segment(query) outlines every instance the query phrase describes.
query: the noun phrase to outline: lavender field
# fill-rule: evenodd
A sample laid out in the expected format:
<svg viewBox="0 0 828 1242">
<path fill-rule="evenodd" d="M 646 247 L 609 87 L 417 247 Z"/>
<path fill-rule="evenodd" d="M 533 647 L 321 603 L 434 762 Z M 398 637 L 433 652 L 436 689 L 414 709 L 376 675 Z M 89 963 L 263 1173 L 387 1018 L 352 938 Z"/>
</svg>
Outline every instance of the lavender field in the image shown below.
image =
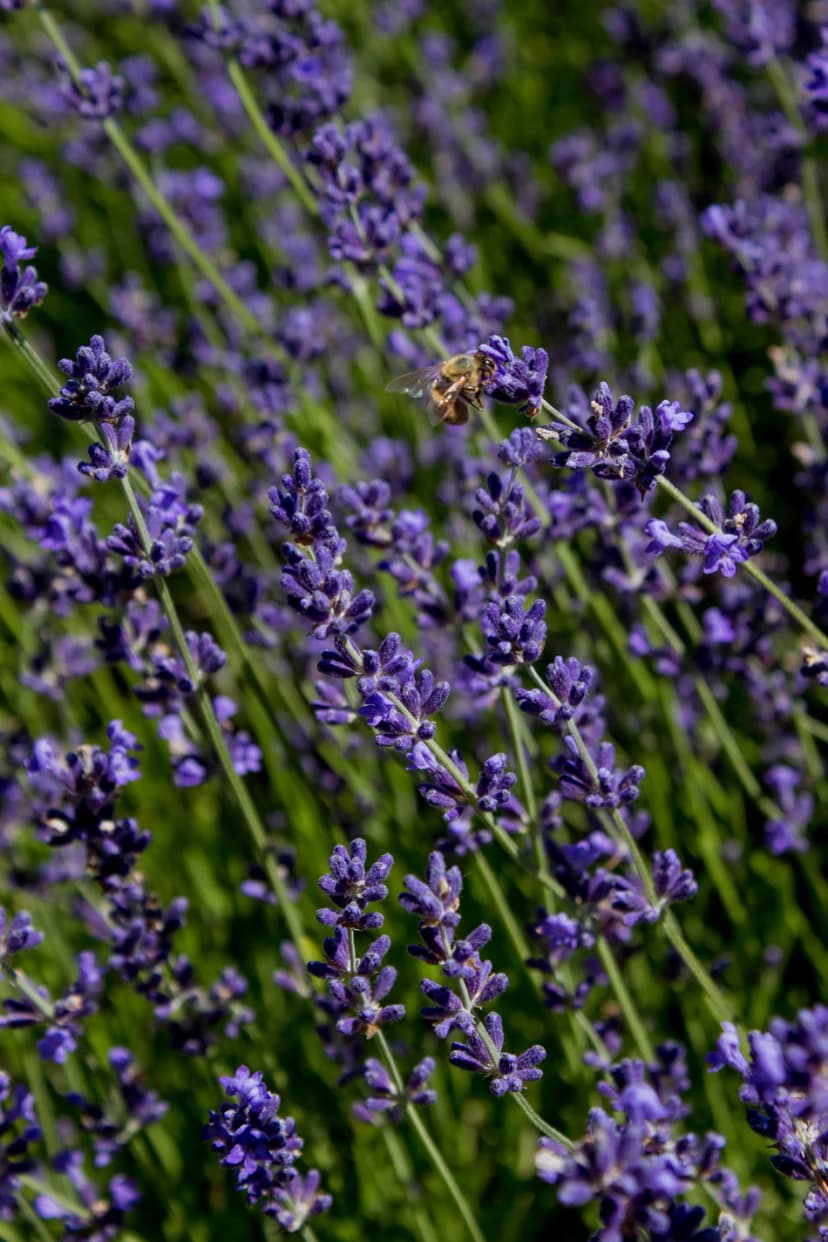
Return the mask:
<svg viewBox="0 0 828 1242">
<path fill-rule="evenodd" d="M 0 1242 L 239 1242 L 296 1235 L 308 1242 L 828 1242 L 828 709 L 828 0 L 449 0 L 98 0 L 0 0 Z"/>
</svg>

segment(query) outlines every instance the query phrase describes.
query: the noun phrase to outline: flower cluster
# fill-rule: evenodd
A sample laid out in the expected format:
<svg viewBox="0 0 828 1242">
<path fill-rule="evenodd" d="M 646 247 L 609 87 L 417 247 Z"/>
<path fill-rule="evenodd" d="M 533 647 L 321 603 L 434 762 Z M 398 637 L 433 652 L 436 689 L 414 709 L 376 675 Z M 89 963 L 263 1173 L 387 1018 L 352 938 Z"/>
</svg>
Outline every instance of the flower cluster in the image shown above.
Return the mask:
<svg viewBox="0 0 828 1242">
<path fill-rule="evenodd" d="M 487 385 L 487 390 L 494 400 L 506 404 L 514 405 L 530 418 L 535 418 L 541 411 L 548 366 L 548 355 L 544 349 L 527 346 L 522 347 L 520 359 L 513 353 L 508 338 L 496 335 L 480 346 L 480 352 L 494 363 L 495 371 Z"/>
<path fill-rule="evenodd" d="M 281 581 L 290 605 L 312 624 L 313 637 L 325 638 L 332 634 L 350 634 L 360 628 L 370 617 L 374 607 L 374 597 L 368 590 L 353 594 L 353 580 L 349 571 L 339 569 L 345 545 L 334 524 L 328 508 L 328 494 L 321 480 L 312 476 L 310 458 L 305 449 L 295 450 L 293 472 L 283 476 L 281 489 L 275 487 L 270 491 L 271 511 L 276 520 L 290 532 L 291 540 L 284 548 L 286 564 Z"/>
<path fill-rule="evenodd" d="M 358 839 L 351 843 L 350 851 L 338 845 L 330 857 L 331 871 L 320 879 L 320 886 L 336 905 L 336 910 L 325 908 L 317 912 L 318 920 L 333 929 L 333 935 L 324 940 L 324 960 L 308 963 L 311 974 L 326 981 L 331 1002 L 337 1013 L 336 1029 L 346 1039 L 370 1039 L 387 1024 L 401 1020 L 405 1015 L 404 1005 L 383 1003 L 396 981 L 396 969 L 382 963 L 391 946 L 390 937 L 381 934 L 358 958 L 352 935 L 354 931 L 376 930 L 383 926 L 384 918 L 380 912 L 365 913 L 367 905 L 384 900 L 388 891 L 384 882 L 393 864 L 393 857 L 386 853 L 369 868 L 365 868 L 366 848 L 364 840 Z"/>
<path fill-rule="evenodd" d="M 25 318 L 29 311 L 41 304 L 45 299 L 48 289 L 47 285 L 39 279 L 36 269 L 28 264 L 21 269 L 21 263 L 34 257 L 38 248 L 28 246 L 25 237 L 17 233 L 8 224 L 0 227 L 0 255 L 2 259 L 0 270 L 0 318 L 7 320 Z"/>
<path fill-rule="evenodd" d="M 640 1061 L 624 1061 L 612 1067 L 609 1081 L 602 1086 L 616 1116 L 598 1107 L 590 1112 L 584 1137 L 570 1149 L 553 1139 L 540 1138 L 535 1164 L 540 1177 L 556 1187 L 561 1204 L 582 1207 L 593 1201 L 598 1207 L 601 1225 L 591 1236 L 592 1242 L 612 1242 L 626 1235 L 644 1230 L 652 1242 L 725 1237 L 757 1242 L 746 1230 L 758 1206 L 758 1191 L 742 1195 L 735 1175 L 720 1163 L 725 1141 L 719 1134 L 676 1133 L 676 1124 L 688 1111 L 682 1097 L 690 1086 L 681 1046 L 667 1044 L 657 1049 L 657 1061 L 648 1066 Z M 716 1228 L 703 1230 L 704 1208 L 689 1205 L 686 1195 L 701 1186 L 721 1205 Z"/>
<path fill-rule="evenodd" d="M 451 982 L 445 985 L 426 978 L 420 985 L 429 1004 L 422 1009 L 422 1016 L 433 1025 L 435 1033 L 444 1040 L 456 1029 L 464 1039 L 451 1044 L 450 1061 L 459 1068 L 485 1076 L 494 1095 L 523 1092 L 527 1083 L 542 1078 L 541 1064 L 547 1051 L 538 1044 L 517 1055 L 504 1051 L 504 1033 L 501 1015 L 491 1010 L 481 1022 L 476 1012 L 503 993 L 509 982 L 504 973 L 494 973 L 491 961 L 480 958 L 480 951 L 488 942 L 493 931 L 483 923 L 462 939 L 457 936 L 462 878 L 458 866 L 447 867 L 443 853 L 431 853 L 425 880 L 408 874 L 400 901 L 404 909 L 417 918 L 422 943 L 409 948 L 412 955 L 430 965 L 436 965 Z"/>
<path fill-rule="evenodd" d="M 248 1202 L 257 1205 L 264 1215 L 274 1218 L 284 1231 L 291 1233 L 301 1230 L 309 1219 L 328 1210 L 332 1203 L 332 1197 L 319 1191 L 320 1175 L 313 1169 L 304 1178 L 294 1166 L 303 1146 L 292 1118 L 279 1116 L 280 1097 L 267 1089 L 261 1072 L 251 1072 L 246 1065 L 238 1066 L 234 1075 L 222 1077 L 220 1081 L 228 1097 L 237 1103 L 225 1103 L 220 1109 L 210 1112 L 203 1136 L 220 1156 L 220 1164 L 235 1170 L 237 1187 L 245 1194 Z"/>
<path fill-rule="evenodd" d="M 60 64 L 66 75 L 64 86 L 64 96 L 69 105 L 83 118 L 89 120 L 104 121 L 122 110 L 124 102 L 125 81 L 122 76 L 113 72 L 111 67 L 106 61 L 100 61 L 95 67 L 82 69 L 77 76 L 68 72 L 65 65 Z"/>
<path fill-rule="evenodd" d="M 274 0 L 265 7 L 233 18 L 224 7 L 204 10 L 198 23 L 189 29 L 192 35 L 224 54 L 234 55 L 246 68 L 262 70 L 270 98 L 267 107 L 268 122 L 277 133 L 293 137 L 339 111 L 351 92 L 352 73 L 341 28 L 333 21 L 326 19 L 312 3 L 289 0 Z"/>
<path fill-rule="evenodd" d="M 91 338 L 88 346 L 81 346 L 77 351 L 75 360 L 62 358 L 57 366 L 68 378 L 60 390 L 60 395 L 49 400 L 49 408 L 53 413 L 73 421 L 86 420 L 104 423 L 120 424 L 125 417 L 132 414 L 134 403 L 130 396 L 117 398 L 114 394 L 131 380 L 134 370 L 125 356 L 114 360 L 106 350 L 103 337 L 96 335 Z"/>
<path fill-rule="evenodd" d="M 173 957 L 174 937 L 184 924 L 187 900 L 175 897 L 165 909 L 135 866 L 152 839 L 132 817 L 119 817 L 117 802 L 123 787 L 139 779 L 136 739 L 116 720 L 108 726 L 109 749 L 85 744 L 64 755 L 45 739 L 36 743 L 25 767 L 35 796 L 35 812 L 44 841 L 74 859 L 69 874 L 92 876 L 107 898 L 104 939 L 109 942 L 108 966 L 153 1004 L 156 1020 L 168 1030 L 173 1045 L 193 1054 L 203 1053 L 221 1026 L 234 1031 L 254 1017 L 242 1000 L 248 985 L 239 973 L 228 967 L 208 990 L 196 985 L 193 967 L 184 954 Z M 19 1011 L 20 1024 L 48 1023 L 40 1054 L 62 1061 L 77 1045 L 81 1019 L 96 1008 L 103 972 L 93 953 L 79 955 L 79 976 L 62 999 L 51 1005 L 45 995 L 40 1005 L 29 999 L 6 1001 L 7 1026 Z"/>
<path fill-rule="evenodd" d="M 124 564 L 142 580 L 158 576 L 166 577 L 182 568 L 193 546 L 195 531 L 203 516 L 203 506 L 188 502 L 184 477 L 176 473 L 168 480 L 158 480 L 147 502 L 143 515 L 144 532 L 130 512 L 127 524 L 117 523 L 106 541 L 106 549 L 122 558 Z"/>
<path fill-rule="evenodd" d="M 823 1005 L 801 1010 L 793 1023 L 774 1017 L 767 1032 L 755 1030 L 748 1035 L 749 1058 L 741 1051 L 738 1030 L 730 1023 L 725 1023 L 716 1050 L 707 1057 L 711 1071 L 716 1072 L 726 1067 L 736 1070 L 744 1080 L 739 1096 L 749 1107 L 747 1119 L 752 1129 L 776 1149 L 771 1161 L 780 1172 L 795 1180 L 811 1184 L 804 1202 L 805 1219 L 810 1223 L 821 1225 L 820 1237 L 828 1221 L 828 1193 L 825 1186 L 824 1169 L 828 1151 L 825 1138 L 828 1127 L 828 1008 Z"/>
<path fill-rule="evenodd" d="M 409 227 L 421 214 L 425 196 L 424 186 L 416 184 L 413 167 L 395 141 L 387 123 L 382 117 L 353 122 L 342 129 L 332 122 L 323 126 L 314 133 L 307 159 L 318 172 L 324 190 L 323 217 L 330 232 L 329 243 L 332 256 L 364 268 L 384 260 Z"/>
<path fill-rule="evenodd" d="M 547 427 L 537 429 L 541 439 L 554 439 L 564 445 L 564 451 L 553 455 L 555 466 L 579 470 L 590 469 L 597 477 L 635 483 L 642 497 L 654 487 L 658 476 L 664 474 L 670 459 L 674 433 L 684 430 L 693 418 L 692 414 L 681 409 L 679 402 L 663 400 L 654 412 L 646 406 L 640 408 L 636 423 L 631 422 L 635 407 L 632 397 L 622 396 L 616 402 L 608 385 L 602 381 L 591 403 L 591 410 L 583 428 L 569 422 L 554 422 Z"/>
<path fill-rule="evenodd" d="M 20 1178 L 32 1172 L 34 1162 L 28 1149 L 41 1138 L 33 1093 L 22 1083 L 13 1084 L 8 1074 L 0 1070 L 0 1165 L 2 1172 L 0 1179 L 0 1219 L 12 1219 L 16 1209 L 16 1195 L 20 1187 Z"/>
<path fill-rule="evenodd" d="M 731 495 L 726 516 L 720 503 L 714 495 L 706 495 L 698 505 L 701 512 L 717 528 L 714 532 L 680 521 L 675 534 L 662 519 L 650 519 L 644 529 L 651 539 L 646 550 L 651 555 L 659 556 L 670 547 L 679 548 L 687 554 L 702 557 L 704 574 L 720 573 L 726 578 L 733 578 L 738 566 L 762 551 L 766 542 L 776 534 L 777 524 L 771 519 L 762 520 L 757 505 L 747 501 L 744 492 L 736 490 Z"/>
</svg>

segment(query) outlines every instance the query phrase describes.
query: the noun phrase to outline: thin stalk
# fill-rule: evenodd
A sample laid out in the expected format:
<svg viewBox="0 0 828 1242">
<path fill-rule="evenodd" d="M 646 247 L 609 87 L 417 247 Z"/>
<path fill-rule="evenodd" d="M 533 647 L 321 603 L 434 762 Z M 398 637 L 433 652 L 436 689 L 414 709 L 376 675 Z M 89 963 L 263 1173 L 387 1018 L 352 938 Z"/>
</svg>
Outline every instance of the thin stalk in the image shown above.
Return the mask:
<svg viewBox="0 0 828 1242">
<path fill-rule="evenodd" d="M 666 934 L 687 968 L 694 977 L 707 998 L 711 1010 L 719 1023 L 734 1022 L 733 1010 L 718 987 L 685 938 L 675 916 L 671 910 L 666 910 L 663 921 Z"/>
<path fill-rule="evenodd" d="M 439 1149 L 436 1145 L 422 1119 L 416 1106 L 409 1102 L 405 1108 L 406 1117 L 414 1129 L 435 1170 L 443 1182 L 462 1217 L 471 1238 L 476 1242 L 485 1242 L 485 1238 L 470 1206 Z M 375 1037 L 396 1088 L 400 1093 L 404 1092 L 404 1084 L 391 1049 L 382 1030 L 378 1030 Z"/>
<path fill-rule="evenodd" d="M 311 190 L 279 140 L 268 124 L 256 101 L 245 74 L 237 60 L 231 58 L 228 63 L 228 75 L 239 96 L 241 102 L 259 138 L 274 161 L 286 177 L 306 210 L 313 216 L 319 216 L 318 204 Z M 215 0 L 211 0 L 211 6 L 214 10 L 218 8 Z"/>
<path fill-rule="evenodd" d="M 381 1127 L 381 1133 L 388 1153 L 388 1157 L 404 1193 L 409 1197 L 411 1210 L 418 1230 L 424 1242 L 438 1242 L 433 1226 L 421 1202 L 421 1189 L 415 1178 L 407 1153 L 396 1128 L 391 1122 Z"/>
<path fill-rule="evenodd" d="M 474 851 L 475 864 L 488 891 L 491 899 L 503 922 L 514 949 L 520 960 L 524 965 L 529 955 L 529 949 L 521 929 L 509 904 L 505 897 L 503 890 L 482 849 Z"/>
<path fill-rule="evenodd" d="M 278 867 L 277 861 L 268 847 L 266 831 L 246 786 L 235 770 L 225 737 L 218 722 L 209 693 L 201 678 L 192 656 L 181 621 L 165 578 L 157 575 L 155 582 L 161 604 L 168 619 L 174 639 L 190 680 L 197 687 L 196 695 L 207 732 L 228 784 L 236 801 L 246 828 L 261 859 L 267 875 L 279 902 L 292 939 L 298 951 L 302 953 L 302 932 L 300 920 Z M 151 548 L 151 541 L 142 512 L 127 475 L 120 481 L 140 540 L 146 553 Z"/>
<path fill-rule="evenodd" d="M 542 832 L 538 817 L 538 809 L 532 781 L 528 766 L 526 752 L 521 735 L 519 713 L 511 694 L 507 688 L 501 696 L 505 709 L 517 765 L 524 800 L 529 820 L 529 830 L 533 843 L 536 865 L 540 873 L 548 873 L 548 867 Z"/>
<path fill-rule="evenodd" d="M 284 352 L 275 342 L 264 334 L 259 320 L 225 280 L 215 263 L 202 249 L 192 234 L 181 221 L 174 209 L 157 187 L 138 153 L 117 121 L 109 116 L 101 122 L 102 129 L 135 180 L 169 229 L 178 244 L 212 286 L 239 323 L 256 338 L 261 338 L 267 351 L 283 363 L 287 360 Z M 63 59 L 76 87 L 81 90 L 81 67 L 68 44 L 59 25 L 47 8 L 39 7 L 37 11 L 44 30 Z"/>
<path fill-rule="evenodd" d="M 654 1059 L 653 1048 L 634 1001 L 627 987 L 617 963 L 611 947 L 600 934 L 597 939 L 598 954 L 630 1032 L 644 1061 L 650 1064 Z"/>
<path fill-rule="evenodd" d="M 531 1123 L 541 1134 L 556 1141 L 569 1151 L 573 1150 L 573 1144 L 563 1133 L 545 1122 L 521 1092 L 512 1093 L 512 1098 Z"/>
</svg>

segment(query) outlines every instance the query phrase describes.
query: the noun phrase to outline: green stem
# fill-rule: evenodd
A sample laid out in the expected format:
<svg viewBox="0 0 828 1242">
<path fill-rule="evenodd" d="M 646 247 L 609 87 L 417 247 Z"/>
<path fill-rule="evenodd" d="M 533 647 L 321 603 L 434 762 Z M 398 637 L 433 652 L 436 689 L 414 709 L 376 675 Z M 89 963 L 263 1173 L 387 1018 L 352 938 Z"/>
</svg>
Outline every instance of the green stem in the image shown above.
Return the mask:
<svg viewBox="0 0 828 1242">
<path fill-rule="evenodd" d="M 2 966 L 2 971 L 16 988 L 21 992 L 46 1021 L 52 1022 L 55 1016 L 54 1005 L 44 998 L 25 973 L 16 968 L 10 966 L 6 963 Z"/>
<path fill-rule="evenodd" d="M 39 354 L 29 342 L 13 319 L 2 316 L 0 322 L 11 345 L 17 349 L 40 383 L 46 393 L 51 397 L 56 396 L 57 388 L 55 378 Z"/>
<path fill-rule="evenodd" d="M 238 94 L 244 108 L 259 138 L 274 161 L 286 177 L 306 210 L 313 216 L 319 216 L 318 204 L 310 188 L 267 122 L 256 101 L 243 69 L 236 60 L 231 59 L 228 64 L 228 74 Z M 213 9 L 218 6 L 213 2 Z"/>
<path fill-rule="evenodd" d="M 630 1032 L 644 1061 L 650 1064 L 654 1059 L 653 1048 L 634 1001 L 627 987 L 617 963 L 611 947 L 599 933 L 597 941 L 598 954 Z"/>
<path fill-rule="evenodd" d="M 101 127 L 133 177 L 169 229 L 178 244 L 212 286 L 239 323 L 256 337 L 261 337 L 267 350 L 281 362 L 286 362 L 284 351 L 271 339 L 264 335 L 259 320 L 225 280 L 215 263 L 200 247 L 192 234 L 181 221 L 174 209 L 154 183 L 138 153 L 117 121 L 110 117 L 101 121 Z M 59 25 L 47 8 L 41 7 L 37 10 L 41 24 L 63 59 L 76 87 L 82 91 L 80 79 L 81 67 L 71 51 Z"/>
<path fill-rule="evenodd" d="M 506 899 L 501 886 L 486 857 L 484 850 L 479 849 L 474 852 L 475 864 L 488 891 L 492 901 L 502 920 L 519 960 L 524 964 L 529 956 L 529 949 L 522 932 L 509 903 Z"/>
<path fill-rule="evenodd" d="M 163 576 L 156 575 L 155 582 L 161 604 L 168 619 L 176 646 L 183 661 L 189 678 L 197 688 L 196 695 L 207 732 L 228 784 L 240 811 L 246 828 L 260 857 L 268 878 L 277 897 L 293 942 L 301 955 L 302 949 L 302 929 L 298 914 L 279 870 L 277 862 L 268 846 L 266 832 L 246 785 L 235 770 L 226 740 L 215 713 L 209 692 L 203 683 L 189 647 L 183 627 L 166 580 Z M 122 487 L 140 540 L 145 552 L 149 552 L 151 540 L 143 515 L 127 474 L 121 481 Z"/>
<path fill-rule="evenodd" d="M 556 1141 L 569 1151 L 573 1150 L 574 1144 L 565 1134 L 548 1124 L 537 1112 L 521 1092 L 511 1093 L 511 1095 L 517 1105 L 524 1113 L 535 1128 L 543 1135 Z"/>
<path fill-rule="evenodd" d="M 405 1109 L 406 1117 L 416 1132 L 417 1136 L 436 1171 L 442 1180 L 462 1217 L 471 1238 L 476 1242 L 486 1241 L 468 1202 L 456 1181 L 449 1167 L 431 1136 L 415 1105 L 409 1102 Z M 404 1084 L 391 1049 L 382 1031 L 378 1029 L 376 1037 L 380 1050 L 396 1088 L 400 1093 L 404 1093 Z"/>
<path fill-rule="evenodd" d="M 711 1010 L 719 1023 L 735 1021 L 733 1011 L 722 993 L 685 938 L 672 911 L 666 910 L 663 921 L 666 934 L 687 968 L 694 977 L 707 998 Z"/>
<path fill-rule="evenodd" d="M 521 734 L 519 712 L 511 694 L 507 687 L 501 696 L 505 709 L 514 751 L 526 809 L 529 820 L 529 830 L 532 838 L 536 864 L 540 873 L 548 873 L 548 868 L 541 827 L 538 816 L 538 810 L 531 775 L 529 771 L 525 747 Z"/>
</svg>

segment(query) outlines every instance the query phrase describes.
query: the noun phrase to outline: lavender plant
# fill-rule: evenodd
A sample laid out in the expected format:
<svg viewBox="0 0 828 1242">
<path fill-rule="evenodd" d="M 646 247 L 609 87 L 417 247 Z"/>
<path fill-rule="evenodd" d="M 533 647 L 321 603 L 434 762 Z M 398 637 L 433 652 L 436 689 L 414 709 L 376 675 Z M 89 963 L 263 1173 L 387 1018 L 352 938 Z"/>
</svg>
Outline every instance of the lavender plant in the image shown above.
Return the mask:
<svg viewBox="0 0 828 1242">
<path fill-rule="evenodd" d="M 0 0 L 0 270 L 0 1041 L 0 1219 L 10 1239 L 364 1238 L 585 1238 L 645 1242 L 828 1238 L 825 1174 L 825 688 L 828 683 L 826 94 L 828 15 L 790 0 L 577 7 L 491 0 L 351 6 L 307 0 L 103 3 L 94 24 L 85 5 Z"/>
</svg>

